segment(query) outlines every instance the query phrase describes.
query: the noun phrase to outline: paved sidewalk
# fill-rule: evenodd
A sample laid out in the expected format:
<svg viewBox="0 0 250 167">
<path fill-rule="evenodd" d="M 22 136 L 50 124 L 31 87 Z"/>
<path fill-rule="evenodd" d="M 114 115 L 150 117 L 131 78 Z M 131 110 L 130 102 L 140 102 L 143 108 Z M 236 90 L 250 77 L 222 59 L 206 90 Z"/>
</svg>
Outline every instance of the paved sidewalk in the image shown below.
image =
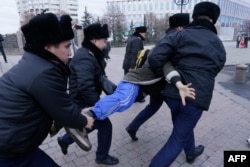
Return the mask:
<svg viewBox="0 0 250 167">
<path fill-rule="evenodd" d="M 223 150 L 250 150 L 250 146 L 246 143 L 246 139 L 250 136 L 250 128 L 249 124 L 250 116 L 250 100 L 235 93 L 230 89 L 222 84 L 232 80 L 234 76 L 232 73 L 228 74 L 223 70 L 216 79 L 215 89 L 212 102 L 209 111 L 204 113 L 195 130 L 196 139 L 196 143 L 205 145 L 205 151 L 191 166 L 185 162 L 185 156 L 183 151 L 178 157 L 171 167 L 223 167 Z M 124 167 L 145 167 L 149 165 L 151 159 L 166 142 L 172 130 L 172 124 L 170 114 L 168 107 L 164 104 L 158 112 L 139 129 L 138 134 L 139 140 L 136 142 L 132 142 L 125 129 L 130 122 L 148 103 L 148 97 L 145 103 L 135 103 L 131 108 L 124 112 L 115 114 L 110 116 L 113 126 L 113 139 L 110 154 L 119 157 L 120 163 L 115 166 Z M 76 144 L 70 145 L 67 156 L 62 154 L 56 141 L 57 137 L 63 134 L 65 130 L 61 130 L 59 134 L 52 138 L 48 136 L 41 146 L 57 163 L 63 167 L 94 167 L 105 166 L 95 164 L 95 154 L 97 142 L 96 131 L 92 132 L 89 136 L 93 146 L 92 150 L 88 152 L 82 151 Z M 107 72 L 110 79 L 117 83 L 120 81 L 123 75 L 122 64 L 125 48 L 112 48 L 111 53 L 111 59 L 108 63 L 107 68 Z M 236 49 L 233 45 L 225 46 L 228 54 L 227 65 L 233 65 L 243 63 L 250 64 L 250 49 Z M 9 60 L 9 64 L 5 64 L 0 58 L 0 75 L 3 73 L 20 59 L 20 56 L 8 56 Z M 231 87 L 236 87 L 250 85 L 250 80 L 248 77 L 247 83 L 242 85 L 236 84 Z M 245 88 L 249 90 L 249 86 Z"/>
</svg>

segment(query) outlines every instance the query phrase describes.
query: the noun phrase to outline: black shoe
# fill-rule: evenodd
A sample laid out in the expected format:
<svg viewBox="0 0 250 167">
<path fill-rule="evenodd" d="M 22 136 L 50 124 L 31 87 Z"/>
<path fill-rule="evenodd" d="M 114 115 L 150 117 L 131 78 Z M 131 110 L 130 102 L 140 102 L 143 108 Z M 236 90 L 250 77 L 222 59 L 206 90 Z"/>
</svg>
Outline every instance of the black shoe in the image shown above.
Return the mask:
<svg viewBox="0 0 250 167">
<path fill-rule="evenodd" d="M 87 129 L 85 129 L 85 128 L 81 130 L 77 129 L 70 128 L 66 127 L 64 127 L 66 131 L 73 139 L 79 147 L 85 151 L 90 151 L 92 147 L 92 145 L 90 141 L 89 140 L 88 136 Z"/>
<path fill-rule="evenodd" d="M 141 99 L 136 102 L 142 103 L 145 102 L 145 99 Z"/>
<path fill-rule="evenodd" d="M 119 163 L 119 159 L 115 157 L 109 155 L 103 160 L 96 160 L 98 159 L 95 160 L 97 164 L 113 165 L 115 165 Z"/>
<path fill-rule="evenodd" d="M 133 141 L 137 141 L 138 139 L 138 137 L 136 137 L 136 131 L 131 130 L 128 128 L 126 128 L 126 130 L 132 139 Z"/>
<path fill-rule="evenodd" d="M 249 138 L 246 140 L 249 145 L 250 143 L 250 138 Z"/>
<path fill-rule="evenodd" d="M 205 147 L 202 145 L 198 145 L 200 146 L 195 147 L 195 152 L 191 155 L 186 155 L 186 161 L 191 164 L 192 163 L 193 163 L 195 159 L 203 153 Z"/>
<path fill-rule="evenodd" d="M 58 137 L 57 140 L 58 143 L 60 147 L 63 154 L 66 155 L 68 153 L 67 150 L 69 145 L 62 140 L 62 137 Z"/>
</svg>

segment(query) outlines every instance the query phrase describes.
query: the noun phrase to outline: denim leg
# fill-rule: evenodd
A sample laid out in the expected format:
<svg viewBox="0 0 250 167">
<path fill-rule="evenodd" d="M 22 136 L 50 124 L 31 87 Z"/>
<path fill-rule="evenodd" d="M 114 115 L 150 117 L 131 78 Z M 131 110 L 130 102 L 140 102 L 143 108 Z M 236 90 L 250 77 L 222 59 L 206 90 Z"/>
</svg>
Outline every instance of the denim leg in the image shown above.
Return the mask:
<svg viewBox="0 0 250 167">
<path fill-rule="evenodd" d="M 184 147 L 184 151 L 186 155 L 189 155 L 194 153 L 195 149 L 195 142 L 194 131 L 192 131 L 187 139 L 186 144 Z"/>
<path fill-rule="evenodd" d="M 163 102 L 163 97 L 161 96 L 156 97 L 150 96 L 150 101 L 148 105 L 141 111 L 140 112 L 133 120 L 130 124 L 129 123 L 128 129 L 135 131 L 137 131 L 141 125 L 145 122 L 157 112 L 161 106 Z"/>
<path fill-rule="evenodd" d="M 107 118 L 103 120 L 96 120 L 94 123 L 94 128 L 98 130 L 97 137 L 98 146 L 97 148 L 96 155 L 96 159 L 101 160 L 105 159 L 108 155 L 111 146 L 112 136 L 112 125 L 110 120 L 108 119 L 110 118 Z"/>
<path fill-rule="evenodd" d="M 187 149 L 185 146 L 184 148 L 184 152 L 187 154 L 191 154 L 193 153 L 195 149 L 195 143 L 194 134 L 193 130 L 190 134 L 190 137 L 186 138 L 188 139 L 186 143 L 187 147 L 188 145 Z M 176 118 L 178 115 L 180 111 L 175 109 L 174 111 L 176 112 L 171 112 L 171 114 L 173 125 L 175 122 Z"/>
<path fill-rule="evenodd" d="M 170 107 L 173 121 L 173 129 L 172 133 L 167 142 L 161 149 L 154 157 L 151 162 L 150 167 L 169 167 L 183 149 L 185 148 L 186 151 L 194 150 L 194 135 L 193 130 L 195 127 L 202 114 L 203 110 L 200 108 L 195 106 L 190 103 L 187 103 L 186 106 L 183 106 L 180 100 L 175 99 L 171 98 L 164 98 L 165 101 L 168 105 Z"/>
</svg>

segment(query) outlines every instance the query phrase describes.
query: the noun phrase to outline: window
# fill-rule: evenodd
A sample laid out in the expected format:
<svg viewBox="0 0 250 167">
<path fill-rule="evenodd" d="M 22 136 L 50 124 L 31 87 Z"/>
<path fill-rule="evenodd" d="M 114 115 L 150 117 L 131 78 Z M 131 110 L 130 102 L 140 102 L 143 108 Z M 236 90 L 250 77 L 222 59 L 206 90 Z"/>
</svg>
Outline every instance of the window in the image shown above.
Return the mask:
<svg viewBox="0 0 250 167">
<path fill-rule="evenodd" d="M 160 10 L 162 11 L 164 8 L 163 2 L 160 2 Z"/>
<path fill-rule="evenodd" d="M 169 10 L 169 2 L 167 0 L 166 5 L 166 10 Z"/>
</svg>

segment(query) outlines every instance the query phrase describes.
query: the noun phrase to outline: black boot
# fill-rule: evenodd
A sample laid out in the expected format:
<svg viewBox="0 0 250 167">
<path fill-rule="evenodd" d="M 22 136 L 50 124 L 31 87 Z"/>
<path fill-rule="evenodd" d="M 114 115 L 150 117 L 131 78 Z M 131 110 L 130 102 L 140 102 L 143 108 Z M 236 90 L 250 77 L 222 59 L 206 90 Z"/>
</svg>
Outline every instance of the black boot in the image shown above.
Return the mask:
<svg viewBox="0 0 250 167">
<path fill-rule="evenodd" d="M 146 95 L 140 87 L 138 94 L 138 95 L 135 101 L 136 102 L 142 103 L 146 101 L 145 100 Z"/>
<path fill-rule="evenodd" d="M 137 141 L 138 139 L 138 137 L 136 137 L 136 131 L 131 130 L 128 128 L 126 128 L 126 130 L 132 139 L 133 141 Z"/>
<path fill-rule="evenodd" d="M 63 154 L 66 155 L 68 153 L 67 150 L 69 145 L 62 140 L 62 137 L 58 137 L 57 140 L 58 143 L 60 147 Z"/>
<path fill-rule="evenodd" d="M 186 161 L 191 164 L 192 163 L 193 163 L 195 159 L 203 153 L 205 147 L 202 145 L 198 145 L 200 146 L 195 147 L 195 149 L 194 153 L 190 155 L 186 155 Z"/>
<path fill-rule="evenodd" d="M 97 164 L 111 165 L 115 165 L 119 163 L 119 159 L 115 157 L 108 155 L 105 159 L 101 160 L 95 159 L 97 160 L 95 160 Z"/>
</svg>

